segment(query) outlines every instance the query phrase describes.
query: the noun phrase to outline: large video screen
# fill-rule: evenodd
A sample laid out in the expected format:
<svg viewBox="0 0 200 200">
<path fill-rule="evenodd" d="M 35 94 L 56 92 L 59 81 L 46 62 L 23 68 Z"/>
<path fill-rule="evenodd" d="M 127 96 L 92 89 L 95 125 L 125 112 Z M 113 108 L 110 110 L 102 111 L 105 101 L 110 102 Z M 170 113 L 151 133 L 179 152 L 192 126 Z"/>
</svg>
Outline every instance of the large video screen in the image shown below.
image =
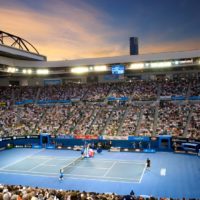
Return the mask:
<svg viewBox="0 0 200 200">
<path fill-rule="evenodd" d="M 112 68 L 112 74 L 117 74 L 115 75 L 124 74 L 125 68 L 125 66 L 120 64 L 116 65 L 113 65 Z"/>
</svg>

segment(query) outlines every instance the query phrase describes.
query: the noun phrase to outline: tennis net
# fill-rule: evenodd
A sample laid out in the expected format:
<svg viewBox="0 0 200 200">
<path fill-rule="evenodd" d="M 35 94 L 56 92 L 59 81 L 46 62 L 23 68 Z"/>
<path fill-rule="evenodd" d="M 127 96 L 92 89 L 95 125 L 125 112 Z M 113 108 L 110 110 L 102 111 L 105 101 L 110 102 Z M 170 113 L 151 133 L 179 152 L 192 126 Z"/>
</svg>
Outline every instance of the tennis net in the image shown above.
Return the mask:
<svg viewBox="0 0 200 200">
<path fill-rule="evenodd" d="M 68 172 L 68 173 L 72 170 L 74 166 L 80 162 L 80 161 L 84 158 L 80 157 L 76 159 L 71 162 L 67 165 L 61 168 L 60 170 L 62 170 L 64 174 Z"/>
</svg>

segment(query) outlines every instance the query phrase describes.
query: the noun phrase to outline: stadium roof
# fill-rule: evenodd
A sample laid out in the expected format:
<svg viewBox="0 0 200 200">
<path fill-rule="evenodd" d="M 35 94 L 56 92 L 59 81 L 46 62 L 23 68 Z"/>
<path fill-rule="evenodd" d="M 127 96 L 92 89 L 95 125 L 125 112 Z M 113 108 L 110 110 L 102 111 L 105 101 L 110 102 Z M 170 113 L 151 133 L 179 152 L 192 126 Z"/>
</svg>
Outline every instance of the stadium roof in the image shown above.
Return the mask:
<svg viewBox="0 0 200 200">
<path fill-rule="evenodd" d="M 29 60 L 42 61 L 46 61 L 46 57 L 42 55 L 31 52 L 29 52 L 22 50 L 7 46 L 3 45 L 0 45 L 0 56 L 6 57 L 8 58 L 12 58 L 18 60 Z"/>
<path fill-rule="evenodd" d="M 46 61 L 46 56 L 40 55 L 36 48 L 29 42 L 26 40 L 18 36 L 0 30 L 0 56 L 4 56 L 6 57 L 13 58 L 21 60 L 33 60 L 42 61 Z"/>
<path fill-rule="evenodd" d="M 158 53 L 146 54 L 136 55 L 120 56 L 114 57 L 94 58 L 80 59 L 74 60 L 54 61 L 34 61 L 20 60 L 13 58 L 11 58 L 0 56 L 0 64 L 3 65 L 21 67 L 33 67 L 40 68 L 47 67 L 45 68 L 63 67 L 84 66 L 103 65 L 119 63 L 129 63 L 153 61 L 160 61 L 182 59 L 196 58 L 200 58 L 200 50 L 193 50 L 189 51 L 172 52 Z"/>
</svg>

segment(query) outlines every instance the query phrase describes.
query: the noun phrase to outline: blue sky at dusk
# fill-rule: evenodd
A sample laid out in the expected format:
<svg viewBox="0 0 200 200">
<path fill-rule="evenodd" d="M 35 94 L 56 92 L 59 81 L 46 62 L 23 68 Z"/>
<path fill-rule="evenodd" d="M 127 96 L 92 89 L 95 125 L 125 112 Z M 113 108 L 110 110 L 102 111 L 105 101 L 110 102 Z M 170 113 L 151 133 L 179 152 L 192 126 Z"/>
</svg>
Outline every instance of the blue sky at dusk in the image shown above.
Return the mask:
<svg viewBox="0 0 200 200">
<path fill-rule="evenodd" d="M 6 31 L 22 37 L 30 42 L 38 49 L 41 54 L 47 55 L 48 60 L 55 60 L 72 59 L 94 57 L 104 57 L 124 55 L 129 55 L 129 37 L 134 36 L 139 37 L 140 54 L 145 53 L 200 49 L 200 11 L 200 0 L 61 0 L 10 0 L 8 1 L 0 0 L 0 17 L 1 21 L 0 26 L 0 30 Z"/>
</svg>

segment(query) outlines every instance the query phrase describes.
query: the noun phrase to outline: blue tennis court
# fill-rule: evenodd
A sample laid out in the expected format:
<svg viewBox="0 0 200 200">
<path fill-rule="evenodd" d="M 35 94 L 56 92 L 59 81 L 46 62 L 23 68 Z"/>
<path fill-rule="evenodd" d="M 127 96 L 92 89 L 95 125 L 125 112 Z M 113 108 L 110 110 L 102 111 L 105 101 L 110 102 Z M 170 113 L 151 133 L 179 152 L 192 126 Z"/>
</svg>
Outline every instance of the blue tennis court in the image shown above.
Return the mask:
<svg viewBox="0 0 200 200">
<path fill-rule="evenodd" d="M 92 191 L 102 193 L 110 192 L 110 193 L 114 192 L 118 194 L 127 194 L 132 190 L 134 190 L 135 194 L 153 195 L 158 197 L 163 196 L 180 198 L 184 197 L 189 198 L 196 198 L 200 197 L 200 192 L 199 188 L 200 182 L 200 157 L 196 156 L 175 154 L 171 152 L 159 152 L 150 154 L 144 153 L 116 152 L 110 152 L 104 151 L 100 154 L 96 154 L 94 158 L 90 158 L 82 160 L 74 165 L 69 165 L 71 163 L 81 156 L 79 151 L 64 150 L 26 149 L 15 149 L 0 151 L 0 183 L 5 184 L 27 185 L 36 187 L 69 190 Z M 59 171 L 61 167 L 69 166 L 65 173 L 63 181 L 59 181 Z M 145 169 L 145 162 L 147 158 L 150 158 L 152 165 L 149 171 Z"/>
<path fill-rule="evenodd" d="M 77 158 L 74 157 L 70 158 L 64 158 L 48 156 L 28 156 L 23 159 L 7 165 L 0 168 L 0 173 L 14 173 L 30 175 L 34 175 L 52 177 L 59 177 L 59 168 L 64 168 L 67 166 L 64 172 L 65 178 L 95 179 L 111 181 L 132 182 L 141 182 L 146 166 L 145 161 L 115 160 L 107 160 L 92 158 L 86 158 L 79 160 L 77 163 Z"/>
</svg>

